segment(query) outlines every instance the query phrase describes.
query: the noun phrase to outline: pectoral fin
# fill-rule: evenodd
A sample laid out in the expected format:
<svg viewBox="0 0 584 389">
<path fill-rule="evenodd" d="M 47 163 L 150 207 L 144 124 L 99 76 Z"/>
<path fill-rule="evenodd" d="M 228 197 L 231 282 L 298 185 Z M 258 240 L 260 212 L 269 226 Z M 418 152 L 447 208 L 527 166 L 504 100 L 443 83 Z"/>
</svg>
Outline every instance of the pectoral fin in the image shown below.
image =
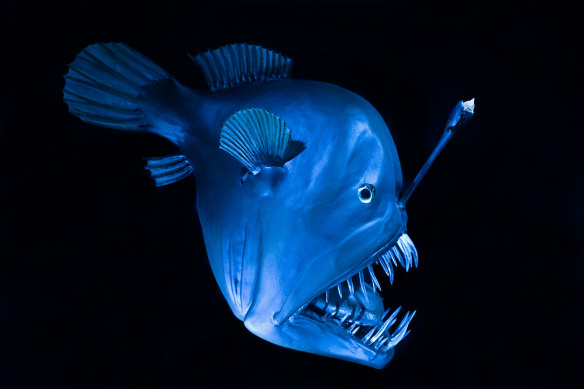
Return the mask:
<svg viewBox="0 0 584 389">
<path fill-rule="evenodd" d="M 190 176 L 193 172 L 192 166 L 184 155 L 170 155 L 172 156 L 159 157 L 145 158 L 147 162 L 145 168 L 149 172 L 157 187 L 169 185 Z"/>
<path fill-rule="evenodd" d="M 251 174 L 255 175 L 267 167 L 283 167 L 285 163 L 297 156 L 305 148 L 302 142 L 292 140 L 290 131 L 283 120 L 276 115 L 258 107 L 237 112 L 228 118 L 221 131 L 219 148 L 227 152 L 239 161 Z"/>
</svg>

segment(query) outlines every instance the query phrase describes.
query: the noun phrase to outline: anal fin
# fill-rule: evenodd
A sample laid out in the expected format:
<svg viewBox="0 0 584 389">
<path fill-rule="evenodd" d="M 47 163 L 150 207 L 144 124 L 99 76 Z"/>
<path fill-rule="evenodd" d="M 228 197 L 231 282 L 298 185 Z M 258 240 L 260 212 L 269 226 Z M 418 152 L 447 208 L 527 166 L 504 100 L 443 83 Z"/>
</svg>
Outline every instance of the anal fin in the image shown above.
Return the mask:
<svg viewBox="0 0 584 389">
<path fill-rule="evenodd" d="M 179 181 L 191 175 L 193 172 L 192 166 L 188 160 L 184 155 L 169 155 L 171 156 L 145 158 L 147 162 L 145 168 L 149 172 L 152 179 L 154 180 L 157 187 L 169 185 Z"/>
</svg>

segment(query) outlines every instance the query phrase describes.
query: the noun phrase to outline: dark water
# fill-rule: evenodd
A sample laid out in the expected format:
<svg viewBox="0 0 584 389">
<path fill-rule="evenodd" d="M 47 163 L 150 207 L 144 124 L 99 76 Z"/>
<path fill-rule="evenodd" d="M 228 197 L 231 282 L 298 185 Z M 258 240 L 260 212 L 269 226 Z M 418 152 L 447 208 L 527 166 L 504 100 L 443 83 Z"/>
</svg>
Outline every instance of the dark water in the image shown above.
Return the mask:
<svg viewBox="0 0 584 389">
<path fill-rule="evenodd" d="M 386 387 L 399 388 L 557 388 L 573 379 L 582 363 L 571 355 L 583 352 L 584 228 L 583 132 L 579 121 L 581 90 L 575 80 L 578 20 L 575 10 L 528 1 L 499 4 L 492 2 L 331 1 L 323 2 L 216 1 L 211 4 L 186 7 L 172 0 L 153 5 L 142 2 L 85 1 L 41 4 L 14 2 L 1 6 L 0 21 L 2 48 L 0 87 L 0 388 L 186 388 L 230 385 L 277 388 Z M 397 278 L 391 299 L 418 310 L 411 335 L 398 346 L 396 359 L 382 371 L 276 347 L 250 334 L 230 312 L 211 275 L 194 206 L 195 185 L 192 179 L 157 191 L 142 172 L 142 157 L 174 152 L 173 146 L 155 136 L 124 133 L 86 125 L 69 114 L 61 98 L 66 66 L 80 49 L 96 41 L 122 41 L 149 56 L 187 86 L 205 89 L 203 77 L 186 55 L 233 42 L 257 43 L 294 57 L 293 77 L 333 82 L 364 96 L 380 111 L 392 129 L 407 181 L 412 179 L 439 137 L 448 112 L 458 99 L 476 97 L 476 117 L 449 145 L 409 203 L 409 232 L 420 253 L 420 270 Z"/>
</svg>

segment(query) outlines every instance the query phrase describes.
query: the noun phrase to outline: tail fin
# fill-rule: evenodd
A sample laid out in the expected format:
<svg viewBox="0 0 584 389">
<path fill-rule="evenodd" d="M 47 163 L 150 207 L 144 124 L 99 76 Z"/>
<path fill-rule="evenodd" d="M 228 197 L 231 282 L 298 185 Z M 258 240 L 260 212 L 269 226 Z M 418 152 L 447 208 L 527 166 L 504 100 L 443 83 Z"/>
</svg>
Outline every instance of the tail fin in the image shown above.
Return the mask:
<svg viewBox="0 0 584 389">
<path fill-rule="evenodd" d="M 69 70 L 65 77 L 64 100 L 68 104 L 70 112 L 85 122 L 114 129 L 153 132 L 163 136 L 177 144 L 183 139 L 185 126 L 180 118 L 181 114 L 174 111 L 184 103 L 173 104 L 173 100 L 180 96 L 180 85 L 164 70 L 143 55 L 122 43 L 95 43 L 83 49 L 69 66 Z"/>
</svg>

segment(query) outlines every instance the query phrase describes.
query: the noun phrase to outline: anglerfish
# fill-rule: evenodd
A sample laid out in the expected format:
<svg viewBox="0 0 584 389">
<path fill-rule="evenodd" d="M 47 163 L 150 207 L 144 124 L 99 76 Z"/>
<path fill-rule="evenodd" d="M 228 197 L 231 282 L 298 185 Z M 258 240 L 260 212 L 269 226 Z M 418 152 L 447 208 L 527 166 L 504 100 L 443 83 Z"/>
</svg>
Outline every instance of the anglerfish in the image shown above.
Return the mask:
<svg viewBox="0 0 584 389">
<path fill-rule="evenodd" d="M 408 326 L 415 312 L 385 307 L 382 295 L 392 285 L 397 267 L 408 269 L 418 267 L 418 253 L 407 232 L 405 203 L 446 142 L 473 114 L 474 100 L 458 102 L 452 111 L 440 142 L 412 184 L 404 191 L 399 158 L 388 126 L 378 111 L 366 99 L 341 87 L 324 82 L 290 79 L 292 59 L 257 45 L 231 44 L 190 57 L 203 72 L 211 92 L 196 91 L 183 85 L 154 62 L 123 43 L 96 43 L 84 48 L 73 60 L 65 77 L 64 98 L 71 113 L 87 123 L 121 130 L 151 132 L 176 144 L 180 154 L 147 159 L 145 167 L 159 188 L 194 175 L 196 186 L 196 205 L 210 266 L 219 287 L 234 315 L 254 334 L 277 345 L 382 369 L 393 358 L 395 346 L 409 333 Z"/>
</svg>

